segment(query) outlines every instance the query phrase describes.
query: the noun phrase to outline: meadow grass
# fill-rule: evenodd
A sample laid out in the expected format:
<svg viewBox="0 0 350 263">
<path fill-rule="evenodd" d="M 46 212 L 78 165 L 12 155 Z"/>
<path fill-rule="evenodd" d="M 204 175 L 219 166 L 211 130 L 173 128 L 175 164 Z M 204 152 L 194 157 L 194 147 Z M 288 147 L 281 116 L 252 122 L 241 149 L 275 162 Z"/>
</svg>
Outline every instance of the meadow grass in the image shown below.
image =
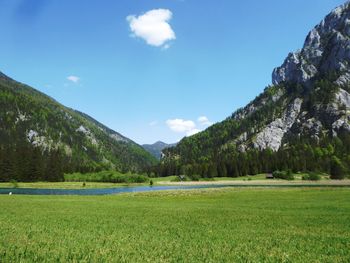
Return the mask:
<svg viewBox="0 0 350 263">
<path fill-rule="evenodd" d="M 97 188 L 111 188 L 131 186 L 140 186 L 149 185 L 149 182 L 141 183 L 122 183 L 100 182 L 88 182 L 80 181 L 78 182 L 16 182 L 16 187 L 14 187 L 14 184 L 10 182 L 0 182 L 0 188 L 30 188 L 61 189 L 76 189 Z M 152 178 L 150 179 L 156 184 L 162 182 L 166 182 L 176 177 L 177 176 L 168 176 L 170 177 Z"/>
<path fill-rule="evenodd" d="M 250 189 L 222 189 L 179 191 L 172 191 L 104 196 L 0 196 L 0 262 L 350 262 L 350 189 Z"/>
<path fill-rule="evenodd" d="M 83 182 L 18 182 L 16 188 L 35 188 L 56 189 L 74 189 L 95 188 L 110 188 L 126 186 L 129 184 L 106 183 L 94 182 L 85 182 L 85 186 Z M 0 183 L 0 188 L 12 188 L 15 186 L 11 183 Z"/>
</svg>

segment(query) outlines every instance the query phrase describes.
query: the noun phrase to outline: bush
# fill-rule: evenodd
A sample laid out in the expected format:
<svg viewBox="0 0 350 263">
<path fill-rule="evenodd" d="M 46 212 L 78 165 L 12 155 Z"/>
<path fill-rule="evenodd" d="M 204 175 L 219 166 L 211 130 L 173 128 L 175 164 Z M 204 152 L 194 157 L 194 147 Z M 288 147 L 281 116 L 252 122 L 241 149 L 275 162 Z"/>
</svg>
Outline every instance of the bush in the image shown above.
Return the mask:
<svg viewBox="0 0 350 263">
<path fill-rule="evenodd" d="M 194 174 L 190 176 L 190 179 L 193 181 L 199 181 L 201 178 L 201 176 L 196 174 Z"/>
<path fill-rule="evenodd" d="M 315 173 L 308 173 L 310 174 L 303 175 L 302 180 L 317 181 L 321 180 L 321 176 L 319 174 Z"/>
<path fill-rule="evenodd" d="M 201 178 L 202 180 L 201 176 L 194 174 L 193 175 L 187 176 L 183 175 L 177 176 L 173 179 L 172 178 L 171 182 L 175 182 L 192 181 L 199 181 Z M 207 179 L 209 180 L 208 177 Z"/>
<path fill-rule="evenodd" d="M 148 177 L 143 175 L 133 174 L 127 173 L 129 174 L 124 174 L 114 171 L 101 171 L 103 172 L 80 174 L 82 173 L 65 174 L 64 179 L 65 177 L 65 181 L 72 182 L 101 182 L 122 183 L 144 183 L 149 181 Z"/>
<path fill-rule="evenodd" d="M 11 183 L 13 188 L 18 188 L 18 182 L 15 180 L 10 180 L 10 184 Z"/>
<path fill-rule="evenodd" d="M 178 175 L 180 176 L 177 176 L 172 179 L 171 178 L 171 182 L 180 182 L 187 181 L 191 181 L 191 180 L 188 176 L 182 175 Z"/>
<path fill-rule="evenodd" d="M 273 177 L 278 179 L 289 180 L 293 180 L 295 179 L 293 173 L 289 170 L 287 171 L 277 171 L 273 172 Z"/>
<path fill-rule="evenodd" d="M 200 178 L 200 181 L 215 181 L 215 178 Z M 197 181 L 198 181 L 198 180 L 197 179 Z"/>
<path fill-rule="evenodd" d="M 340 159 L 335 156 L 333 156 L 331 162 L 331 169 L 330 174 L 331 174 L 330 178 L 333 179 L 337 180 L 341 180 L 345 179 L 345 168 Z"/>
</svg>

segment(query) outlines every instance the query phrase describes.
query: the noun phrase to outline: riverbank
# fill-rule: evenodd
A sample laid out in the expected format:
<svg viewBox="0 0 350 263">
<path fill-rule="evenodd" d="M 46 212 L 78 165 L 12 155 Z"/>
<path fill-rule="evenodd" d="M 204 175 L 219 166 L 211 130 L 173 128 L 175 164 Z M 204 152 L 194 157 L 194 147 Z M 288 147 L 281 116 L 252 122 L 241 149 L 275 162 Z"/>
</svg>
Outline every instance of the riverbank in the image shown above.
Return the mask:
<svg viewBox="0 0 350 263">
<path fill-rule="evenodd" d="M 161 185 L 176 185 L 180 186 L 201 185 L 231 185 L 235 186 L 239 185 L 246 186 L 257 186 L 261 185 L 268 186 L 268 185 L 275 186 L 281 185 L 282 186 L 303 186 L 303 185 L 307 186 L 311 185 L 312 186 L 318 185 L 323 186 L 350 186 L 350 179 L 342 180 L 325 180 L 315 181 L 295 180 L 291 181 L 281 180 L 271 179 L 273 180 L 253 180 L 249 181 L 243 180 L 222 180 L 218 181 L 214 180 L 212 181 L 188 181 L 180 182 L 162 181 L 158 183 Z"/>
<path fill-rule="evenodd" d="M 141 185 L 139 184 L 126 184 L 110 183 L 88 182 L 34 182 L 20 182 L 15 184 L 13 183 L 0 183 L 0 188 L 27 188 L 48 189 L 84 189 L 105 188 L 112 188 L 123 187 L 133 185 Z"/>
</svg>

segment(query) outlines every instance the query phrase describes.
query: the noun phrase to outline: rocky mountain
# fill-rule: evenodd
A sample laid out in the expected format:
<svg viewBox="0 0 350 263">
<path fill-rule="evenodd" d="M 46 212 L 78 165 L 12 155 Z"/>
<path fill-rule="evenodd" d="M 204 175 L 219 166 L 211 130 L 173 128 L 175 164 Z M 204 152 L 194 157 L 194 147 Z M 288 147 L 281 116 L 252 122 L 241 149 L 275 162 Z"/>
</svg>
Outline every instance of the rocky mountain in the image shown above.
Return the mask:
<svg viewBox="0 0 350 263">
<path fill-rule="evenodd" d="M 260 172 L 275 169 L 292 168 L 296 170 L 315 169 L 329 172 L 331 160 L 337 157 L 337 162 L 344 162 L 343 169 L 350 164 L 349 134 L 350 128 L 350 1 L 345 4 L 337 8 L 324 18 L 308 35 L 302 49 L 289 54 L 281 66 L 273 70 L 272 79 L 272 85 L 245 107 L 238 110 L 223 122 L 213 125 L 203 132 L 182 140 L 177 146 L 165 151 L 166 157 L 162 162 L 166 169 L 179 171 L 182 167 L 208 162 L 216 166 L 224 166 L 227 171 L 227 163 L 241 157 L 248 173 L 256 170 Z M 317 157 L 329 165 L 315 167 L 294 155 L 296 150 L 305 155 L 306 147 L 312 156 L 308 162 L 318 162 Z M 265 164 L 266 155 L 273 160 L 274 164 Z M 303 168 L 290 162 L 298 162 L 303 163 Z M 289 160 L 281 160 L 283 154 L 289 156 Z M 238 164 L 231 169 L 239 169 Z M 251 169 L 252 163 L 257 168 Z"/>
<path fill-rule="evenodd" d="M 98 122 L 86 114 L 67 108 L 48 96 L 30 87 L 19 83 L 0 72 L 0 165 L 5 162 L 10 165 L 9 155 L 13 160 L 20 159 L 19 156 L 22 151 L 24 156 L 30 156 L 24 152 L 35 154 L 35 159 L 44 159 L 53 152 L 57 152 L 62 163 L 61 171 L 91 171 L 105 169 L 116 169 L 122 171 L 137 171 L 154 164 L 158 161 L 140 146 L 127 138 Z M 11 154 L 5 154 L 10 150 Z M 19 164 L 11 166 L 22 166 Z"/>
<path fill-rule="evenodd" d="M 160 158 L 161 160 L 162 152 L 163 150 L 167 148 L 175 146 L 177 144 L 167 144 L 161 141 L 157 141 L 156 143 L 152 144 L 146 144 L 142 145 L 143 148 L 150 153 L 159 160 Z"/>
</svg>

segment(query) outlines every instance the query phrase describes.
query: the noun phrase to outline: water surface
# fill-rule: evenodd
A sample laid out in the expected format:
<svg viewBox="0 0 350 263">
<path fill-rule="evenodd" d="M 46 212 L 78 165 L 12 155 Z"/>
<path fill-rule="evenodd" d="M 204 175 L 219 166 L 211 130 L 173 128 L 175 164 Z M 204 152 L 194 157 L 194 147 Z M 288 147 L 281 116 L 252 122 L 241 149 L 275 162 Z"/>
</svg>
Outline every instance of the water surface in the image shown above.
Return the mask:
<svg viewBox="0 0 350 263">
<path fill-rule="evenodd" d="M 245 187 L 262 187 L 266 188 L 269 187 L 273 188 L 304 187 L 350 187 L 346 185 L 318 185 L 314 184 L 310 185 L 304 184 L 306 185 L 237 185 L 233 184 L 221 185 L 210 184 L 208 185 L 197 185 L 155 186 L 138 186 L 111 188 L 101 188 L 79 189 L 56 189 L 22 188 L 0 188 L 0 194 L 4 194 L 6 195 L 10 194 L 31 195 L 108 195 L 124 193 L 142 192 L 146 192 L 168 190 L 178 190 L 201 189 L 218 188 L 235 187 L 240 188 Z"/>
</svg>

